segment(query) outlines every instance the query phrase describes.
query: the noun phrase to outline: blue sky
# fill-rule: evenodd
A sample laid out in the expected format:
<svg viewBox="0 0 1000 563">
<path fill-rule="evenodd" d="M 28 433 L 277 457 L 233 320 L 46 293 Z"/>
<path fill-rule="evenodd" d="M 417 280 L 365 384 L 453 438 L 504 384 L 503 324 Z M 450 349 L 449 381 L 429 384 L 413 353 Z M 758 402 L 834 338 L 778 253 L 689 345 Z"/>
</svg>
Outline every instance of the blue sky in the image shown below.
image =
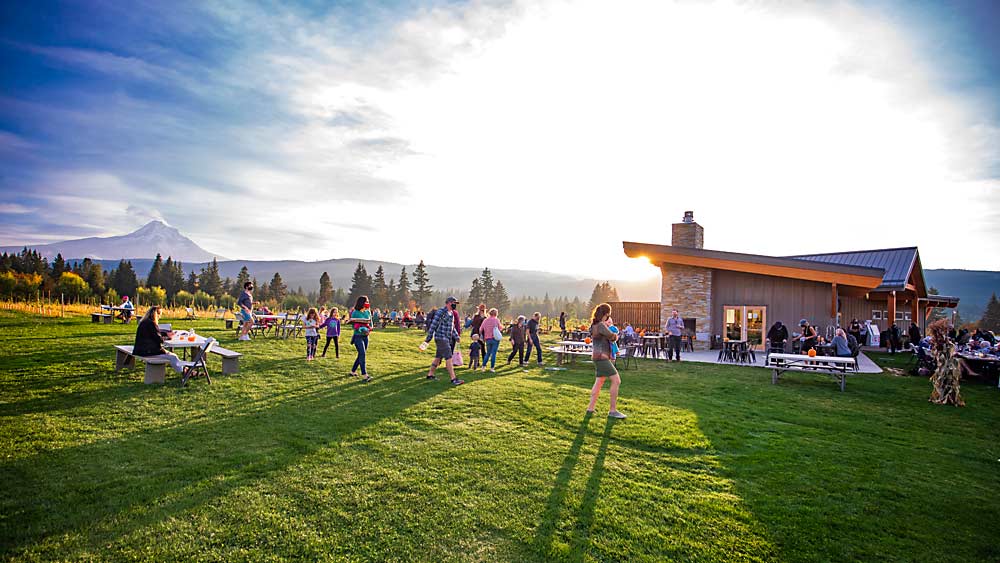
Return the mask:
<svg viewBox="0 0 1000 563">
<path fill-rule="evenodd" d="M 1000 232 L 1000 33 L 1000 4 L 991 1 L 775 3 L 529 2 L 7 2 L 0 8 L 0 245 L 127 233 L 153 218 L 162 218 L 209 249 L 230 257 L 320 259 L 347 256 L 441 264 L 548 269 L 584 275 L 645 275 L 621 256 L 621 239 L 665 242 L 670 223 L 694 208 L 712 248 L 779 255 L 918 244 L 927 267 L 997 268 Z M 595 203 L 616 210 L 605 222 L 607 235 L 593 245 L 597 260 L 552 256 L 542 250 L 547 232 L 587 232 Z M 817 201 L 867 201 L 874 210 L 851 210 L 809 220 L 816 237 L 770 237 L 766 226 L 812 215 Z M 927 232 L 933 222 L 960 227 L 979 247 L 955 248 Z M 428 233 L 422 225 L 451 224 L 452 236 Z M 925 203 L 944 197 L 954 202 L 947 211 Z"/>
</svg>

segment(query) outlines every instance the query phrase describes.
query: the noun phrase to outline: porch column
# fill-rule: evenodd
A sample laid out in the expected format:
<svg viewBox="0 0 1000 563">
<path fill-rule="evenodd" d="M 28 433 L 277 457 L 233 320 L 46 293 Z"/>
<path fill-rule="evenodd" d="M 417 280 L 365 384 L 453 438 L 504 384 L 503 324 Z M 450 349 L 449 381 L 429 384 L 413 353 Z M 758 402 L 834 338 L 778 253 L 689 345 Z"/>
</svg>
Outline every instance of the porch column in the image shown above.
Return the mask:
<svg viewBox="0 0 1000 563">
<path fill-rule="evenodd" d="M 886 330 L 895 322 L 896 312 L 896 292 L 892 290 L 888 297 L 888 316 L 889 318 L 886 323 Z"/>
<path fill-rule="evenodd" d="M 834 321 L 835 324 L 837 324 L 837 315 L 838 309 L 837 305 L 838 297 L 838 288 L 837 283 L 833 282 L 831 286 L 831 317 Z"/>
</svg>

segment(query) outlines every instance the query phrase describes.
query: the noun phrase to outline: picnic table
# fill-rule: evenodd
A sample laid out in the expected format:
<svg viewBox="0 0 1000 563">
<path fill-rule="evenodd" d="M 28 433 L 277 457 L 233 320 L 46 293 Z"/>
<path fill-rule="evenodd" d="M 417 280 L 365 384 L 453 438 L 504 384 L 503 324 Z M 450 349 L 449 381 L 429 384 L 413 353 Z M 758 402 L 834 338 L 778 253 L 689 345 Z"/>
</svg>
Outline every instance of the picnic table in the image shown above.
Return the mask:
<svg viewBox="0 0 1000 563">
<path fill-rule="evenodd" d="M 189 334 L 184 331 L 176 331 L 172 338 L 164 340 L 163 347 L 168 350 L 181 350 L 186 359 L 188 349 L 198 349 L 205 346 L 206 338 L 196 334 L 193 340 L 189 340 Z M 222 373 L 225 375 L 238 373 L 240 353 L 217 346 L 212 346 L 210 353 L 222 357 Z M 148 360 L 138 357 L 145 365 L 145 383 L 163 383 L 165 379 L 165 368 L 168 363 L 164 360 Z M 134 367 L 136 357 L 132 353 L 133 345 L 116 345 L 116 372 L 126 367 Z"/>
<path fill-rule="evenodd" d="M 955 355 L 970 362 L 982 362 L 988 371 L 995 372 L 1000 371 L 1000 357 L 990 355 L 979 352 L 960 352 Z M 1000 378 L 998 378 L 998 389 L 1000 389 Z"/>
<path fill-rule="evenodd" d="M 550 347 L 547 349 L 557 355 L 557 365 L 562 364 L 565 358 L 572 362 L 574 356 L 584 356 L 591 357 L 593 352 L 593 345 L 582 341 L 570 340 L 558 341 L 555 346 Z"/>
<path fill-rule="evenodd" d="M 118 313 L 117 318 L 121 320 L 123 324 L 129 322 L 129 319 L 136 316 L 137 312 L 136 308 L 129 308 L 117 306 L 102 306 L 102 309 L 108 310 L 112 312 L 111 314 L 114 315 L 117 310 Z M 130 315 L 128 319 L 126 318 L 124 312 L 128 311 Z"/>
<path fill-rule="evenodd" d="M 779 353 L 772 353 L 767 356 L 766 367 L 773 369 L 772 384 L 777 384 L 781 374 L 788 371 L 829 374 L 839 381 L 840 389 L 843 393 L 845 389 L 847 373 L 857 373 L 857 361 L 854 357 L 820 356 L 811 357 L 807 355 Z"/>
</svg>

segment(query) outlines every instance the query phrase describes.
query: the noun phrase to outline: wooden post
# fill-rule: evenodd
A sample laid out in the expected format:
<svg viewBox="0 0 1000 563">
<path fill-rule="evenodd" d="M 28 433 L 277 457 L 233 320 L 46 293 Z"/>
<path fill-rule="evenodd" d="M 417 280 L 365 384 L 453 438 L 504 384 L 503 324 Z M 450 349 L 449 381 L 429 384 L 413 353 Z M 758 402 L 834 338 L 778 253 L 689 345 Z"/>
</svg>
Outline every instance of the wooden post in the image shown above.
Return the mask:
<svg viewBox="0 0 1000 563">
<path fill-rule="evenodd" d="M 831 298 L 831 316 L 834 320 L 834 324 L 837 324 L 837 317 L 838 307 L 837 309 L 838 294 L 837 283 L 833 282 L 831 286 L 832 287 Z"/>
<path fill-rule="evenodd" d="M 895 323 L 896 311 L 896 292 L 892 291 L 888 297 L 888 314 L 889 318 L 886 323 L 887 331 L 891 324 Z"/>
<path fill-rule="evenodd" d="M 914 296 L 911 301 L 911 321 L 919 325 L 918 320 L 920 317 L 919 312 L 919 308 L 918 297 Z"/>
</svg>

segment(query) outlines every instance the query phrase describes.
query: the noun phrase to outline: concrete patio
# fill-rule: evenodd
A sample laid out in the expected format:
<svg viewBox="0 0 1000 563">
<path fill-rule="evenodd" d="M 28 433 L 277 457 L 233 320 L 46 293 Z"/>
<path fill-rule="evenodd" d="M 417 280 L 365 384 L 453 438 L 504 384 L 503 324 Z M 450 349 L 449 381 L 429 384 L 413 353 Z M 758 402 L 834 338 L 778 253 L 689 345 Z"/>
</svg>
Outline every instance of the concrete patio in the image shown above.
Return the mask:
<svg viewBox="0 0 1000 563">
<path fill-rule="evenodd" d="M 689 361 L 703 363 L 709 363 L 731 365 L 740 365 L 760 367 L 764 367 L 765 352 L 756 352 L 756 363 L 745 363 L 739 364 L 732 362 L 721 362 L 718 360 L 719 354 L 718 350 L 705 351 L 685 352 L 681 355 L 682 361 Z M 882 373 L 883 370 L 862 352 L 857 358 L 858 364 L 858 373 L 868 373 L 873 374 Z"/>
</svg>

